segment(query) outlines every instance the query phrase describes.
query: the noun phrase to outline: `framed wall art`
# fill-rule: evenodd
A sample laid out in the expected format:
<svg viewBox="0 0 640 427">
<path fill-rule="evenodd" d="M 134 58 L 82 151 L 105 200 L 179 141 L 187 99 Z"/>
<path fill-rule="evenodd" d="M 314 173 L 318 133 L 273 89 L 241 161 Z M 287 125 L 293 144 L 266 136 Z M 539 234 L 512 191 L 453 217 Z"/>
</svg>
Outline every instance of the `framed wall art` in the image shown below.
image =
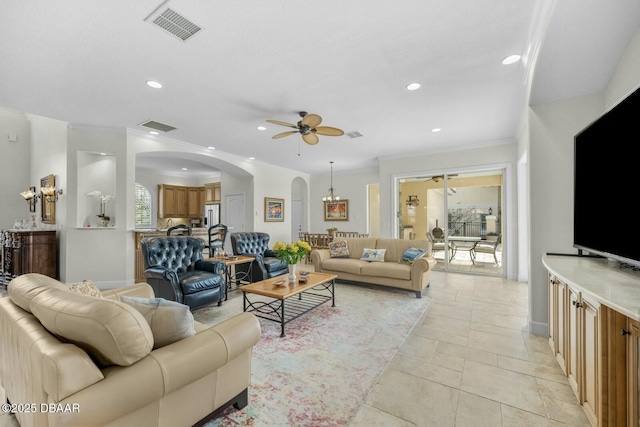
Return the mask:
<svg viewBox="0 0 640 427">
<path fill-rule="evenodd" d="M 264 208 L 264 222 L 284 222 L 284 199 L 276 198 L 265 197 L 264 200 L 265 205 Z"/>
<path fill-rule="evenodd" d="M 55 202 L 49 202 L 44 196 L 41 191 L 41 223 L 55 224 Z M 41 187 L 55 187 L 55 175 L 51 174 L 46 177 L 41 178 Z"/>
<path fill-rule="evenodd" d="M 324 201 L 324 221 L 349 221 L 348 204 L 348 200 L 340 200 L 338 201 Z"/>
</svg>

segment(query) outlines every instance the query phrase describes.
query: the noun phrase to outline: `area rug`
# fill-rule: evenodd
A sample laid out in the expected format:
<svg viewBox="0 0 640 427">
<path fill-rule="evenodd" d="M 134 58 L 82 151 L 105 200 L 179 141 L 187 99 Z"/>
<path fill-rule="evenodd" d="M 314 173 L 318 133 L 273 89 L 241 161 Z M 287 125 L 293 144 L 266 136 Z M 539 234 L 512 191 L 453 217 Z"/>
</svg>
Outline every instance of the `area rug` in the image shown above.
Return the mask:
<svg viewBox="0 0 640 427">
<path fill-rule="evenodd" d="M 336 308 L 329 302 L 286 325 L 286 337 L 280 338 L 280 324 L 260 318 L 263 335 L 253 351 L 252 383 L 249 389 L 249 404 L 241 410 L 230 407 L 206 426 L 347 426 L 374 385 L 430 303 L 430 298 L 417 299 L 414 292 L 338 283 L 336 287 Z M 215 324 L 242 311 L 242 292 L 234 292 L 221 308 L 216 306 L 195 311 L 194 316 L 199 322 Z"/>
</svg>

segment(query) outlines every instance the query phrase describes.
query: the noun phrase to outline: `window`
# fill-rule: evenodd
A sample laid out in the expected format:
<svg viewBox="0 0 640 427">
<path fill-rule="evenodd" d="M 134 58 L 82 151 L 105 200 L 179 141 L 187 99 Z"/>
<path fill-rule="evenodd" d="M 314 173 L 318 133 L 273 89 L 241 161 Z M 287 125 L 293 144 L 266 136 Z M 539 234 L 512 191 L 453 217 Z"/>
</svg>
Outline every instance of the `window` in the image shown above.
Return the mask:
<svg viewBox="0 0 640 427">
<path fill-rule="evenodd" d="M 140 184 L 136 183 L 135 186 L 135 223 L 136 227 L 141 226 L 151 226 L 151 194 L 147 188 Z"/>
</svg>

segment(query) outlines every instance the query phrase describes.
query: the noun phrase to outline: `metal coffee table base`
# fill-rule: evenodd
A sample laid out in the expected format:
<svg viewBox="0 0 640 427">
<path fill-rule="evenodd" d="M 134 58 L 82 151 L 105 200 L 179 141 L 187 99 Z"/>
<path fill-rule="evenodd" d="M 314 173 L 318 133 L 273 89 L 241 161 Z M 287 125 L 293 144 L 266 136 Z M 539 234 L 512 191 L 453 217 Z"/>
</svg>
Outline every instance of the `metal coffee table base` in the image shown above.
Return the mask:
<svg viewBox="0 0 640 427">
<path fill-rule="evenodd" d="M 281 324 L 281 333 L 280 337 L 285 337 L 285 324 L 307 313 L 330 300 L 332 301 L 332 307 L 335 307 L 335 279 L 328 282 L 319 284 L 313 287 L 287 298 L 279 299 L 250 301 L 248 297 L 248 292 L 243 292 L 243 307 L 245 312 L 251 312 L 258 317 L 278 322 Z"/>
</svg>

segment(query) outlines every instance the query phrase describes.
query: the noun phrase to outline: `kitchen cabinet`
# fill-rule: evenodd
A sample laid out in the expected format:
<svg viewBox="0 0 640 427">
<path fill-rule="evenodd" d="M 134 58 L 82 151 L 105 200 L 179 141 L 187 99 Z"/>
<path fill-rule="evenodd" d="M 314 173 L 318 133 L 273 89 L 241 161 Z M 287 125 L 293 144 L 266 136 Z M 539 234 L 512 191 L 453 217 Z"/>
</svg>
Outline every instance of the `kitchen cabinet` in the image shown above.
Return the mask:
<svg viewBox="0 0 640 427">
<path fill-rule="evenodd" d="M 205 184 L 205 204 L 221 203 L 221 183 L 215 183 Z"/>
<path fill-rule="evenodd" d="M 158 186 L 158 195 L 159 199 L 158 204 L 158 217 L 163 218 L 201 218 L 203 214 L 204 205 L 201 201 L 202 197 L 201 193 L 204 189 L 201 187 L 191 187 L 162 184 Z"/>
</svg>

